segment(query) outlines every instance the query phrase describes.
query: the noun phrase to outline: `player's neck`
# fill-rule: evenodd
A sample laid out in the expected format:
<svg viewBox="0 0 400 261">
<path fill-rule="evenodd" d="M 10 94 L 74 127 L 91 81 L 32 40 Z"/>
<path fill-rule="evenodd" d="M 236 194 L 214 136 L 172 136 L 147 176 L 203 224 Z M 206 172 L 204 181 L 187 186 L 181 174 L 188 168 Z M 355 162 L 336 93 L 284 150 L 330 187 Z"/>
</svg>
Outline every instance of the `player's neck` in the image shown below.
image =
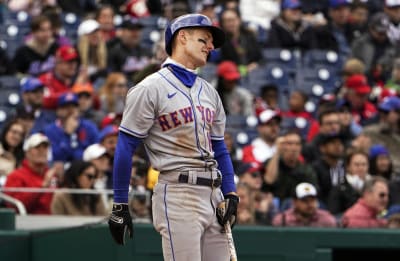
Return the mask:
<svg viewBox="0 0 400 261">
<path fill-rule="evenodd" d="M 198 66 L 189 59 L 188 58 L 186 55 L 179 53 L 174 53 L 171 57 L 174 61 L 182 65 L 187 69 L 193 70 L 197 69 Z"/>
</svg>

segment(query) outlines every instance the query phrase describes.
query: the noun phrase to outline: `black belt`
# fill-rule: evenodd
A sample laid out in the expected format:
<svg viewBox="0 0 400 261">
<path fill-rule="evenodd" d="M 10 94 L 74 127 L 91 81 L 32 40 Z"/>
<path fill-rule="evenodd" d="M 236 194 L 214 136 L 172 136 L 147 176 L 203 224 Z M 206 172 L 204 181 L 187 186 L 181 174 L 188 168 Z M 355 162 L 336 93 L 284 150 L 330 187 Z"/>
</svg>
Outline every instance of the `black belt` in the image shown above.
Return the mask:
<svg viewBox="0 0 400 261">
<path fill-rule="evenodd" d="M 221 176 L 217 176 L 219 177 L 215 179 L 211 179 L 205 178 L 197 177 L 196 181 L 196 185 L 207 186 L 216 188 L 221 186 L 222 181 Z M 188 183 L 189 180 L 189 176 L 186 174 L 180 174 L 178 179 L 179 183 Z"/>
</svg>

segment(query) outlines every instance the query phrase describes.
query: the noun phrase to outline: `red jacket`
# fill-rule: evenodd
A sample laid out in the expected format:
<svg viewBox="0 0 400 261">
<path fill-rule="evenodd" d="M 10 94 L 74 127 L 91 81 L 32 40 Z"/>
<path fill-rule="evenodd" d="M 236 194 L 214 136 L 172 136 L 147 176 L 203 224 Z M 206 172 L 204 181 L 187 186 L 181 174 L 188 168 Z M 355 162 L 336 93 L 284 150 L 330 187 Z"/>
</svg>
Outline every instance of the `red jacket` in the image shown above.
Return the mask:
<svg viewBox="0 0 400 261">
<path fill-rule="evenodd" d="M 386 227 L 387 221 L 383 219 L 378 219 L 377 217 L 378 213 L 373 209 L 368 206 L 363 199 L 359 199 L 354 205 L 345 212 L 342 218 L 342 223 L 344 227 L 353 228 L 375 228 Z"/>
<path fill-rule="evenodd" d="M 71 86 L 68 86 L 55 76 L 54 72 L 49 72 L 39 76 L 39 80 L 44 84 L 45 88 L 43 107 L 47 109 L 56 109 L 58 101 L 59 96 L 67 92 L 71 92 Z"/>
<path fill-rule="evenodd" d="M 38 173 L 31 169 L 28 164 L 27 160 L 24 160 L 21 166 L 9 174 L 4 187 L 33 188 L 41 188 L 47 168 L 42 173 Z M 28 214 L 50 214 L 50 206 L 53 195 L 53 193 L 42 193 L 20 192 L 7 192 L 7 194 L 21 201 L 24 205 L 26 209 Z"/>
</svg>

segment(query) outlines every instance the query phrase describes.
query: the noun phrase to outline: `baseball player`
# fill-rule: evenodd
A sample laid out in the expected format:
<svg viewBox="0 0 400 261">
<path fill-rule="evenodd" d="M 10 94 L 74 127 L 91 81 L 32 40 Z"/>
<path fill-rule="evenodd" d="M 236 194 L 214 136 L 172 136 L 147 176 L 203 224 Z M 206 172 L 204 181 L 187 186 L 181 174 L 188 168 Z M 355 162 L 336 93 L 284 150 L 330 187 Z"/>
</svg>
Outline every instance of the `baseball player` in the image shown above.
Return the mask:
<svg viewBox="0 0 400 261">
<path fill-rule="evenodd" d="M 165 33 L 165 48 L 169 56 L 159 71 L 147 77 L 128 92 L 119 134 L 114 163 L 114 205 L 109 221 L 109 226 L 112 236 L 118 244 L 124 244 L 126 231 L 132 238 L 133 228 L 128 209 L 128 190 L 132 161 L 132 155 L 140 142 L 144 142 L 152 166 L 160 172 L 159 181 L 154 188 L 152 203 L 154 228 L 161 234 L 164 260 L 187 261 L 229 260 L 228 241 L 225 234 L 221 233 L 222 226 L 228 222 L 233 225 L 236 219 L 238 199 L 234 183 L 232 163 L 224 142 L 225 115 L 221 101 L 215 89 L 207 82 L 195 74 L 195 69 L 205 65 L 212 49 L 222 46 L 225 37 L 222 30 L 214 26 L 206 16 L 198 14 L 189 14 L 178 17 L 169 24 Z M 221 202 L 225 203 L 225 214 L 217 214 L 216 207 Z"/>
</svg>

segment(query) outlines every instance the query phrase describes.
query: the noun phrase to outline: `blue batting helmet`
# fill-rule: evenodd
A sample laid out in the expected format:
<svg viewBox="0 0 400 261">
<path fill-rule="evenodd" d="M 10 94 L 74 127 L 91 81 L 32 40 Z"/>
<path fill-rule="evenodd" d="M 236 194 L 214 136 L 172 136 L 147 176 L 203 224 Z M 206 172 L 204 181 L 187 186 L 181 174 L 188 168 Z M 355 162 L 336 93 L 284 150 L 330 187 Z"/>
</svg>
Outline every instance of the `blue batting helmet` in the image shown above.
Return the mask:
<svg viewBox="0 0 400 261">
<path fill-rule="evenodd" d="M 165 34 L 165 46 L 167 54 L 170 55 L 172 54 L 172 42 L 175 35 L 180 29 L 187 28 L 193 28 L 198 27 L 205 28 L 209 29 L 213 37 L 213 44 L 215 48 L 219 47 L 224 43 L 225 39 L 225 34 L 223 30 L 215 26 L 213 26 L 211 20 L 206 16 L 199 14 L 189 14 L 183 15 L 178 17 L 171 22 L 166 29 Z"/>
</svg>

